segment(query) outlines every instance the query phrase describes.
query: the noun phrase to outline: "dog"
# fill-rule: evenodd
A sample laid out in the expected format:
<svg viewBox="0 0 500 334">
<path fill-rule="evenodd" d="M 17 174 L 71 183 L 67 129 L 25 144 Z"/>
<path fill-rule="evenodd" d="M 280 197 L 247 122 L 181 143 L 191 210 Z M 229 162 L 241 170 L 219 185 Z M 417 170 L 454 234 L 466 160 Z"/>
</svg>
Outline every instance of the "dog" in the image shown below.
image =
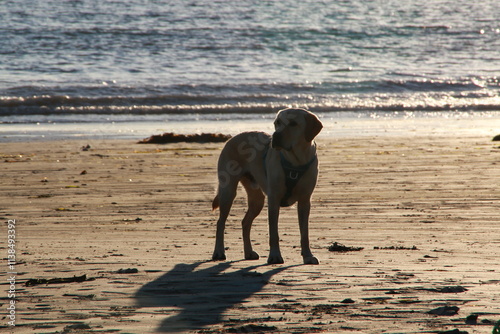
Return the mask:
<svg viewBox="0 0 500 334">
<path fill-rule="evenodd" d="M 297 203 L 299 225 L 301 238 L 301 252 L 304 264 L 319 264 L 318 258 L 314 257 L 310 249 L 308 228 L 312 194 L 316 186 L 318 174 L 318 161 L 314 139 L 324 127 L 316 115 L 304 109 L 290 109 L 279 110 L 274 121 L 275 132 L 271 136 L 263 132 L 246 132 L 236 135 L 227 142 L 221 152 L 218 162 L 217 172 L 218 176 L 218 190 L 212 204 L 213 210 L 220 208 L 220 214 L 217 223 L 215 248 L 211 260 L 221 261 L 226 259 L 224 243 L 225 224 L 238 188 L 238 183 L 242 184 L 247 193 L 248 201 L 248 209 L 242 221 L 243 239 L 245 260 L 256 260 L 260 257 L 252 248 L 250 234 L 252 223 L 262 210 L 267 195 L 268 206 L 269 238 L 270 252 L 267 260 L 268 264 L 284 264 L 279 245 L 278 222 L 280 207 L 286 207 Z"/>
</svg>

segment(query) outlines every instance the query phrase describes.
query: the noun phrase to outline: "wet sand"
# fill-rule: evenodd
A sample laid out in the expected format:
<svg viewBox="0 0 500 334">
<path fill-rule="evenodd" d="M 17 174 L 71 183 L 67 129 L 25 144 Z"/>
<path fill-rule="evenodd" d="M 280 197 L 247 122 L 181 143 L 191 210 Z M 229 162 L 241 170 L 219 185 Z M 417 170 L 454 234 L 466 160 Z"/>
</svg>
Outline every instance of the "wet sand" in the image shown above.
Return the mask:
<svg viewBox="0 0 500 334">
<path fill-rule="evenodd" d="M 415 136 L 410 138 L 399 136 L 356 138 L 319 138 L 320 178 L 314 195 L 310 229 L 312 248 L 321 265 L 307 266 L 301 264 L 298 226 L 294 207 L 281 209 L 280 234 L 285 265 L 266 265 L 268 246 L 265 210 L 254 222 L 252 238 L 261 260 L 244 262 L 240 225 L 245 209 L 243 190 L 239 193 L 227 226 L 226 241 L 228 262 L 210 262 L 218 212 L 211 212 L 211 203 L 216 187 L 215 168 L 218 154 L 223 144 L 195 144 L 141 145 L 126 140 L 62 141 L 0 144 L 0 213 L 3 239 L 7 239 L 7 221 L 16 220 L 16 322 L 15 333 L 151 333 L 156 332 L 179 333 L 436 333 L 458 329 L 470 333 L 491 333 L 495 322 L 500 319 L 499 257 L 500 233 L 500 145 L 489 137 Z M 2 328 L 8 328 L 7 263 L 4 259 L 2 309 Z M 328 247 L 334 242 L 363 250 L 331 253 Z M 82 278 L 74 282 L 52 280 L 76 277 Z M 7 258 L 7 247 L 3 244 L 3 258 Z"/>
</svg>

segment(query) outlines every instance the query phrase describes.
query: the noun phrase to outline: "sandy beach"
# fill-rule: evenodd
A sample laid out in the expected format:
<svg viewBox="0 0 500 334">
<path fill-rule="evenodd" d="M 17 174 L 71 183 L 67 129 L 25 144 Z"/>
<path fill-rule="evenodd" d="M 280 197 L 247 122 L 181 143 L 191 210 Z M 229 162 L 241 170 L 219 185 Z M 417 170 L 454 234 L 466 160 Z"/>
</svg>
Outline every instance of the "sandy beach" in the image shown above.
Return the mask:
<svg viewBox="0 0 500 334">
<path fill-rule="evenodd" d="M 280 219 L 281 242 L 285 265 L 266 265 L 268 246 L 266 212 L 255 220 L 252 236 L 260 261 L 244 261 L 240 225 L 245 209 L 244 191 L 240 191 L 227 226 L 226 238 L 228 262 L 210 262 L 218 212 L 210 211 L 216 185 L 215 166 L 222 144 L 194 144 L 140 145 L 130 140 L 77 140 L 0 144 L 0 216 L 2 220 L 2 240 L 7 240 L 8 230 L 15 230 L 16 264 L 9 270 L 7 260 L 8 246 L 2 242 L 2 331 L 17 333 L 366 333 L 491 333 L 500 316 L 499 258 L 500 234 L 500 144 L 487 136 L 393 136 L 353 138 L 319 138 L 320 177 L 313 199 L 310 229 L 312 247 L 321 264 L 315 266 L 302 265 L 296 209 L 282 208 Z M 15 327 L 9 325 L 8 295 L 12 275 L 15 279 Z M 327 248 L 335 242 L 362 250 L 333 253 Z"/>
</svg>

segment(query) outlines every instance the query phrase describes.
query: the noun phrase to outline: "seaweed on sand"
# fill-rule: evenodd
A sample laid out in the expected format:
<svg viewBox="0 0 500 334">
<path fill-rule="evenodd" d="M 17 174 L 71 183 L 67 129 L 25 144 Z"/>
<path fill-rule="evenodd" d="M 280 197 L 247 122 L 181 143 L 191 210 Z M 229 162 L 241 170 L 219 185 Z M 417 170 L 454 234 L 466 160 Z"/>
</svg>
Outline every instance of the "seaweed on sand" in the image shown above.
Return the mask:
<svg viewBox="0 0 500 334">
<path fill-rule="evenodd" d="M 181 142 L 196 143 L 211 143 L 224 142 L 228 140 L 231 136 L 229 135 L 210 133 L 194 134 L 186 135 L 171 133 L 165 133 L 160 135 L 154 135 L 148 138 L 142 140 L 137 143 L 142 144 L 158 144 L 177 143 Z"/>
</svg>

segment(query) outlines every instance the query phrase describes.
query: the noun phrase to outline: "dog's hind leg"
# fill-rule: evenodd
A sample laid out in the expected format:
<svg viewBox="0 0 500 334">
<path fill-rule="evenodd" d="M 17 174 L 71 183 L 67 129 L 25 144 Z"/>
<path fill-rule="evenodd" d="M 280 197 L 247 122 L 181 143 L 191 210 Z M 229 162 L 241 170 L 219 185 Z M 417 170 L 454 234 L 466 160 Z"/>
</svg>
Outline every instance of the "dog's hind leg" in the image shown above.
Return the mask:
<svg viewBox="0 0 500 334">
<path fill-rule="evenodd" d="M 223 186 L 219 183 L 219 189 L 213 205 L 215 210 L 217 203 L 220 209 L 219 218 L 217 222 L 216 236 L 216 240 L 215 247 L 212 258 L 213 261 L 217 261 L 226 260 L 225 250 L 224 243 L 224 237 L 225 225 L 227 218 L 229 215 L 232 204 L 235 197 L 238 183 L 238 179 L 233 179 L 227 184 Z"/>
<path fill-rule="evenodd" d="M 248 201 L 248 209 L 242 221 L 242 228 L 244 247 L 245 260 L 255 260 L 259 259 L 259 255 L 252 248 L 250 236 L 251 229 L 253 221 L 261 212 L 265 201 L 265 197 L 261 189 L 255 184 L 254 180 L 247 177 L 243 177 L 241 182 L 245 189 L 247 193 Z"/>
</svg>

